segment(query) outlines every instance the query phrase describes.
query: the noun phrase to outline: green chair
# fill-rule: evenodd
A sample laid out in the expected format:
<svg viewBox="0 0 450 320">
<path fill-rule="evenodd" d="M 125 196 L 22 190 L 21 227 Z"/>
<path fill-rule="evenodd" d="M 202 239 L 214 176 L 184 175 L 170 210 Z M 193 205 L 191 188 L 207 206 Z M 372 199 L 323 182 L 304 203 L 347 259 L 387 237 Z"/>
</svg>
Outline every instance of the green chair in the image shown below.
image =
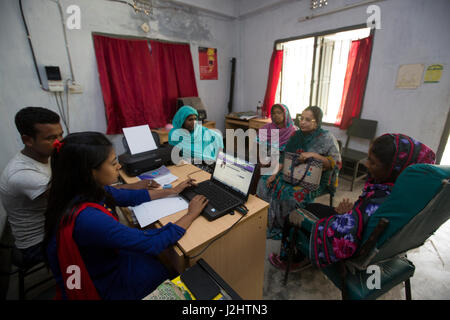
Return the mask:
<svg viewBox="0 0 450 320">
<path fill-rule="evenodd" d="M 362 245 L 353 257 L 328 266 L 320 270 L 341 290 L 343 299 L 376 299 L 404 281 L 406 299 L 411 299 L 411 292 L 410 279 L 414 274 L 415 266 L 406 256 L 407 251 L 419 247 L 445 222 L 450 218 L 450 166 L 445 166 L 422 164 L 417 164 L 406 168 L 397 180 L 390 196 L 370 218 L 363 233 Z M 379 271 L 380 288 L 370 288 L 367 284 L 373 274 L 367 271 L 374 267 Z M 317 220 L 310 212 L 306 212 L 308 218 L 305 222 L 312 223 Z M 289 261 L 285 276 L 286 282 L 289 272 Z M 289 250 L 288 255 L 291 262 L 293 250 Z"/>
</svg>

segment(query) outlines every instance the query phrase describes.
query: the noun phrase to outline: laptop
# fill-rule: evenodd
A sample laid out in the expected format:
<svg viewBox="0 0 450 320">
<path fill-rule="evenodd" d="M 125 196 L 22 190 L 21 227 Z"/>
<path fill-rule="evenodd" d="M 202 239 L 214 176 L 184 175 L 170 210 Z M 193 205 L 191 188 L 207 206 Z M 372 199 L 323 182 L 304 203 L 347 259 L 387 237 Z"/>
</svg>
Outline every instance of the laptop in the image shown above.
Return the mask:
<svg viewBox="0 0 450 320">
<path fill-rule="evenodd" d="M 210 221 L 214 220 L 226 214 L 231 212 L 237 207 L 246 203 L 248 197 L 250 186 L 255 175 L 255 171 L 256 165 L 232 156 L 221 151 L 217 157 L 211 179 L 200 183 L 194 187 L 188 187 L 179 194 L 188 201 L 195 197 L 198 193 L 204 195 L 209 201 L 208 205 L 203 209 L 202 215 Z"/>
</svg>

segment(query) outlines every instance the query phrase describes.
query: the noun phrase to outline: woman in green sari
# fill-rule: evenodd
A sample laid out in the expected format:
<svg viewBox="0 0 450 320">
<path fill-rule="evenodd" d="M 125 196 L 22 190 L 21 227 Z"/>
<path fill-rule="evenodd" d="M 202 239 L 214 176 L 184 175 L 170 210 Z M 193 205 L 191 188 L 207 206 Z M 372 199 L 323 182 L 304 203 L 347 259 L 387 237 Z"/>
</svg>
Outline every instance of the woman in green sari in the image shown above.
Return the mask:
<svg viewBox="0 0 450 320">
<path fill-rule="evenodd" d="M 341 158 L 337 141 L 335 137 L 328 131 L 321 127 L 323 114 L 321 109 L 315 106 L 310 106 L 303 111 L 300 120 L 300 129 L 289 139 L 284 152 L 288 152 L 301 154 L 300 160 L 305 160 L 312 157 L 323 162 L 323 170 L 319 188 L 314 191 L 310 191 L 296 184 L 296 186 L 284 181 L 282 172 L 284 159 L 284 153 L 280 153 L 278 168 L 273 175 L 267 175 L 262 177 L 259 182 L 257 188 L 257 195 L 264 200 L 270 203 L 268 217 L 268 238 L 277 239 L 281 237 L 281 230 L 286 216 L 293 210 L 299 207 L 303 207 L 309 203 L 313 202 L 316 197 L 323 193 L 326 188 L 336 189 L 338 181 L 337 177 L 341 164 Z"/>
</svg>

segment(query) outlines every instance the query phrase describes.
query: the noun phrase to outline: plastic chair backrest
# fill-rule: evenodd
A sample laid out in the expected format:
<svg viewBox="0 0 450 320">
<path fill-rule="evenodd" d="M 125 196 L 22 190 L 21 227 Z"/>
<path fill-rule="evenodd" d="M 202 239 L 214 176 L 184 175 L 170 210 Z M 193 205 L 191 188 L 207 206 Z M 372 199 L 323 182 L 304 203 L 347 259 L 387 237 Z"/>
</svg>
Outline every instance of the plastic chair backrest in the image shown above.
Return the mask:
<svg viewBox="0 0 450 320">
<path fill-rule="evenodd" d="M 389 220 L 389 225 L 377 242 L 377 254 L 371 259 L 372 263 L 384 260 L 420 246 L 446 221 L 450 218 L 450 186 L 449 182 L 450 174 L 450 166 L 443 166 L 424 164 L 418 164 L 407 167 L 397 180 L 390 196 L 370 218 L 363 233 L 363 242 L 365 242 L 382 217 Z"/>
<path fill-rule="evenodd" d="M 182 106 L 187 105 L 192 107 L 197 110 L 206 110 L 206 109 L 202 101 L 199 97 L 179 97 L 177 100 L 177 109 L 181 108 Z"/>
<path fill-rule="evenodd" d="M 347 130 L 347 136 L 352 137 L 356 137 L 364 139 L 372 140 L 375 136 L 376 131 L 378 122 L 374 120 L 370 120 L 357 118 L 353 118 L 351 124 Z"/>
</svg>

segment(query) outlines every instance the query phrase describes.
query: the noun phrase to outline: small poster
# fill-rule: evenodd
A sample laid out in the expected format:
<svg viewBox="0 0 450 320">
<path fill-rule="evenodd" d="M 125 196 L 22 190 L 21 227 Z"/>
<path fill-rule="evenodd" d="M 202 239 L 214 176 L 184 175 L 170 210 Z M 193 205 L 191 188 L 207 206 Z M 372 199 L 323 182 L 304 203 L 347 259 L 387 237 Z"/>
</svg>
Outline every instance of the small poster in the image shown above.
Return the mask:
<svg viewBox="0 0 450 320">
<path fill-rule="evenodd" d="M 218 80 L 218 74 L 217 53 L 217 49 L 213 48 L 199 47 L 199 57 L 200 79 L 203 80 Z"/>
<path fill-rule="evenodd" d="M 424 64 L 409 64 L 407 65 L 400 65 L 397 76 L 396 87 L 399 88 L 410 89 L 414 89 L 419 87 L 421 82 L 424 70 Z"/>
<path fill-rule="evenodd" d="M 435 64 L 428 66 L 424 77 L 424 83 L 437 83 L 439 82 L 442 75 L 443 67 L 443 65 L 441 64 Z"/>
</svg>

